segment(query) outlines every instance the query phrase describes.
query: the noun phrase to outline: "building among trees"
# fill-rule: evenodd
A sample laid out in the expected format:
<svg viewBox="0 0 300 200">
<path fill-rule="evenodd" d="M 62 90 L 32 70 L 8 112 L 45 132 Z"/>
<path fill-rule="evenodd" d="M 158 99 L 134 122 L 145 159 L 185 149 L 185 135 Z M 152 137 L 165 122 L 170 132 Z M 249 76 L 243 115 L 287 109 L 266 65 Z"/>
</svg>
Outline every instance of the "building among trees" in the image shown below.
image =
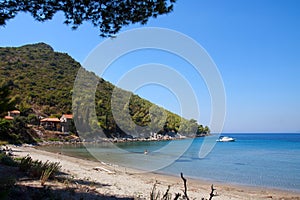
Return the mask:
<svg viewBox="0 0 300 200">
<path fill-rule="evenodd" d="M 56 118 L 44 118 L 40 120 L 40 125 L 44 127 L 45 130 L 58 131 L 59 131 L 61 127 L 60 123 L 60 119 Z"/>
<path fill-rule="evenodd" d="M 63 114 L 61 118 L 60 119 L 61 127 L 61 131 L 64 132 L 70 132 L 72 128 L 73 116 L 72 114 Z"/>
<path fill-rule="evenodd" d="M 16 117 L 20 116 L 20 111 L 16 110 L 11 110 L 13 111 L 8 111 L 8 115 L 4 117 L 6 120 L 12 120 Z"/>
</svg>

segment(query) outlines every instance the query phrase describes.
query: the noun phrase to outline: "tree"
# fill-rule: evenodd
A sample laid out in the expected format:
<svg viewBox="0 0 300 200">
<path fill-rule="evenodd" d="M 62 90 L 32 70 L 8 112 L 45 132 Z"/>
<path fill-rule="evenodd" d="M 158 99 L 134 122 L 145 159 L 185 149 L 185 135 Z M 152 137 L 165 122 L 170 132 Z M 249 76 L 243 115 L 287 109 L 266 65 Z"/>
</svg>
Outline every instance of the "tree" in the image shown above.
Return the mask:
<svg viewBox="0 0 300 200">
<path fill-rule="evenodd" d="M 173 10 L 173 6 L 176 0 L 97 0 L 79 0 L 77 1 L 69 0 L 5 0 L 0 2 L 0 25 L 5 25 L 8 20 L 13 18 L 20 12 L 28 12 L 38 21 L 43 22 L 47 20 L 51 20 L 55 13 L 59 11 L 63 12 L 65 16 L 65 24 L 71 24 L 73 30 L 75 29 L 85 21 L 91 22 L 95 27 L 99 27 L 102 37 L 111 36 L 119 32 L 122 27 L 131 24 L 137 23 L 146 24 L 150 17 L 156 18 L 157 16 L 169 13 Z"/>
<path fill-rule="evenodd" d="M 210 130 L 208 126 L 205 126 L 204 128 L 204 132 L 207 134 L 211 133 L 210 132 Z"/>
<path fill-rule="evenodd" d="M 10 92 L 9 83 L 1 83 L 0 86 L 0 115 L 10 110 L 14 109 L 15 103 L 15 101 L 8 96 L 10 96 Z"/>
</svg>

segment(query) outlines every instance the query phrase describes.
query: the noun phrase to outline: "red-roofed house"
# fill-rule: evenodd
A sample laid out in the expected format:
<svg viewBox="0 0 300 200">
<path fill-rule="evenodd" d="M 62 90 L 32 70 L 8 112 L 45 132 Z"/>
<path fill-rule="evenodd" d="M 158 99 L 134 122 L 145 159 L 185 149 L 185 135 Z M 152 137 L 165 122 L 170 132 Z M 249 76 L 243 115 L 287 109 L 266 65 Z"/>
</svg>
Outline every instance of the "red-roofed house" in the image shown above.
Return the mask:
<svg viewBox="0 0 300 200">
<path fill-rule="evenodd" d="M 20 116 L 20 111 L 16 110 L 12 110 L 14 111 L 8 111 L 8 115 L 4 117 L 6 120 L 13 120 L 15 116 L 16 117 Z"/>
<path fill-rule="evenodd" d="M 15 117 L 20 116 L 20 111 L 16 110 L 12 110 L 14 111 L 8 111 L 8 116 Z"/>
<path fill-rule="evenodd" d="M 14 118 L 10 116 L 5 116 L 4 118 L 7 120 L 13 120 Z"/>
<path fill-rule="evenodd" d="M 42 126 L 47 130 L 58 131 L 60 127 L 60 120 L 57 118 L 44 118 L 40 120 L 40 122 L 41 126 Z"/>
<path fill-rule="evenodd" d="M 61 131 L 64 132 L 69 132 L 72 126 L 73 116 L 72 114 L 63 114 L 61 118 L 60 117 L 61 127 L 62 128 Z"/>
</svg>

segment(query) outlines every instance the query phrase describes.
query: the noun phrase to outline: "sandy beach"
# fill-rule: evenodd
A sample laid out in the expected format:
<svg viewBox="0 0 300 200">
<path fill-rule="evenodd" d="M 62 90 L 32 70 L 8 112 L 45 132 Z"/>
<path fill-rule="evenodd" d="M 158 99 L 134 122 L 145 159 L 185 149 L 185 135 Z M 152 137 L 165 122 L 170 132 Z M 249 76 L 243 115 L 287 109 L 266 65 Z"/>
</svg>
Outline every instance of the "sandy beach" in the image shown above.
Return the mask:
<svg viewBox="0 0 300 200">
<path fill-rule="evenodd" d="M 179 174 L 178 177 L 152 173 L 147 173 L 136 170 L 99 162 L 80 159 L 60 154 L 48 152 L 34 148 L 35 147 L 21 146 L 22 147 L 11 146 L 14 156 L 22 157 L 29 155 L 34 159 L 45 161 L 60 162 L 62 172 L 77 180 L 87 180 L 94 183 L 94 192 L 104 195 L 113 195 L 117 197 L 123 198 L 146 199 L 150 199 L 150 193 L 155 183 L 157 183 L 157 191 L 158 189 L 163 195 L 170 185 L 170 192 L 174 198 L 175 194 L 184 190 L 183 182 Z M 189 199 L 194 199 L 209 198 L 211 184 L 213 184 L 218 195 L 212 198 L 216 200 L 239 199 L 300 199 L 300 193 L 274 189 L 243 186 L 216 182 L 211 182 L 189 179 L 188 177 L 187 182 Z"/>
</svg>

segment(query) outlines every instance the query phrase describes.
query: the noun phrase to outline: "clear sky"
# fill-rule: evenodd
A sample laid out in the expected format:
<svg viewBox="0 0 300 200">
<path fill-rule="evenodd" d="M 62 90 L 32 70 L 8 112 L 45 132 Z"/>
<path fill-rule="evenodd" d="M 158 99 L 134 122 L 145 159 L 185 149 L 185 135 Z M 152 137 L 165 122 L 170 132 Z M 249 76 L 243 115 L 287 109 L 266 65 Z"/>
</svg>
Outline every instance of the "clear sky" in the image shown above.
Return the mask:
<svg viewBox="0 0 300 200">
<path fill-rule="evenodd" d="M 191 0 L 187 1 L 179 0 L 176 4 L 173 13 L 150 20 L 146 27 L 161 27 L 176 30 L 192 38 L 204 47 L 216 64 L 221 74 L 226 92 L 226 117 L 224 127 L 224 132 L 300 132 L 300 11 L 300 0 L 226 0 Z M 69 27 L 63 24 L 63 14 L 56 14 L 53 20 L 43 23 L 35 22 L 29 14 L 21 13 L 16 18 L 9 21 L 5 27 L 0 27 L 0 46 L 19 46 L 31 43 L 44 42 L 49 44 L 57 51 L 67 53 L 78 61 L 82 63 L 92 50 L 103 40 L 99 35 L 98 29 L 92 26 L 87 22 L 74 31 Z M 199 122 L 209 126 L 210 118 L 210 97 L 203 81 L 195 80 L 192 70 L 185 70 L 186 63 L 166 54 L 162 55 L 152 52 L 145 61 L 139 53 L 120 59 L 104 74 L 104 78 L 115 84 L 121 76 L 133 67 L 147 62 L 161 62 L 177 69 L 181 73 L 185 74 L 191 85 L 196 88 L 199 101 L 200 115 Z M 171 92 L 156 85 L 149 85 L 134 92 L 174 112 L 179 112 L 178 103 Z M 138 25 L 133 25 L 122 29 L 123 31 L 141 27 Z"/>
</svg>

